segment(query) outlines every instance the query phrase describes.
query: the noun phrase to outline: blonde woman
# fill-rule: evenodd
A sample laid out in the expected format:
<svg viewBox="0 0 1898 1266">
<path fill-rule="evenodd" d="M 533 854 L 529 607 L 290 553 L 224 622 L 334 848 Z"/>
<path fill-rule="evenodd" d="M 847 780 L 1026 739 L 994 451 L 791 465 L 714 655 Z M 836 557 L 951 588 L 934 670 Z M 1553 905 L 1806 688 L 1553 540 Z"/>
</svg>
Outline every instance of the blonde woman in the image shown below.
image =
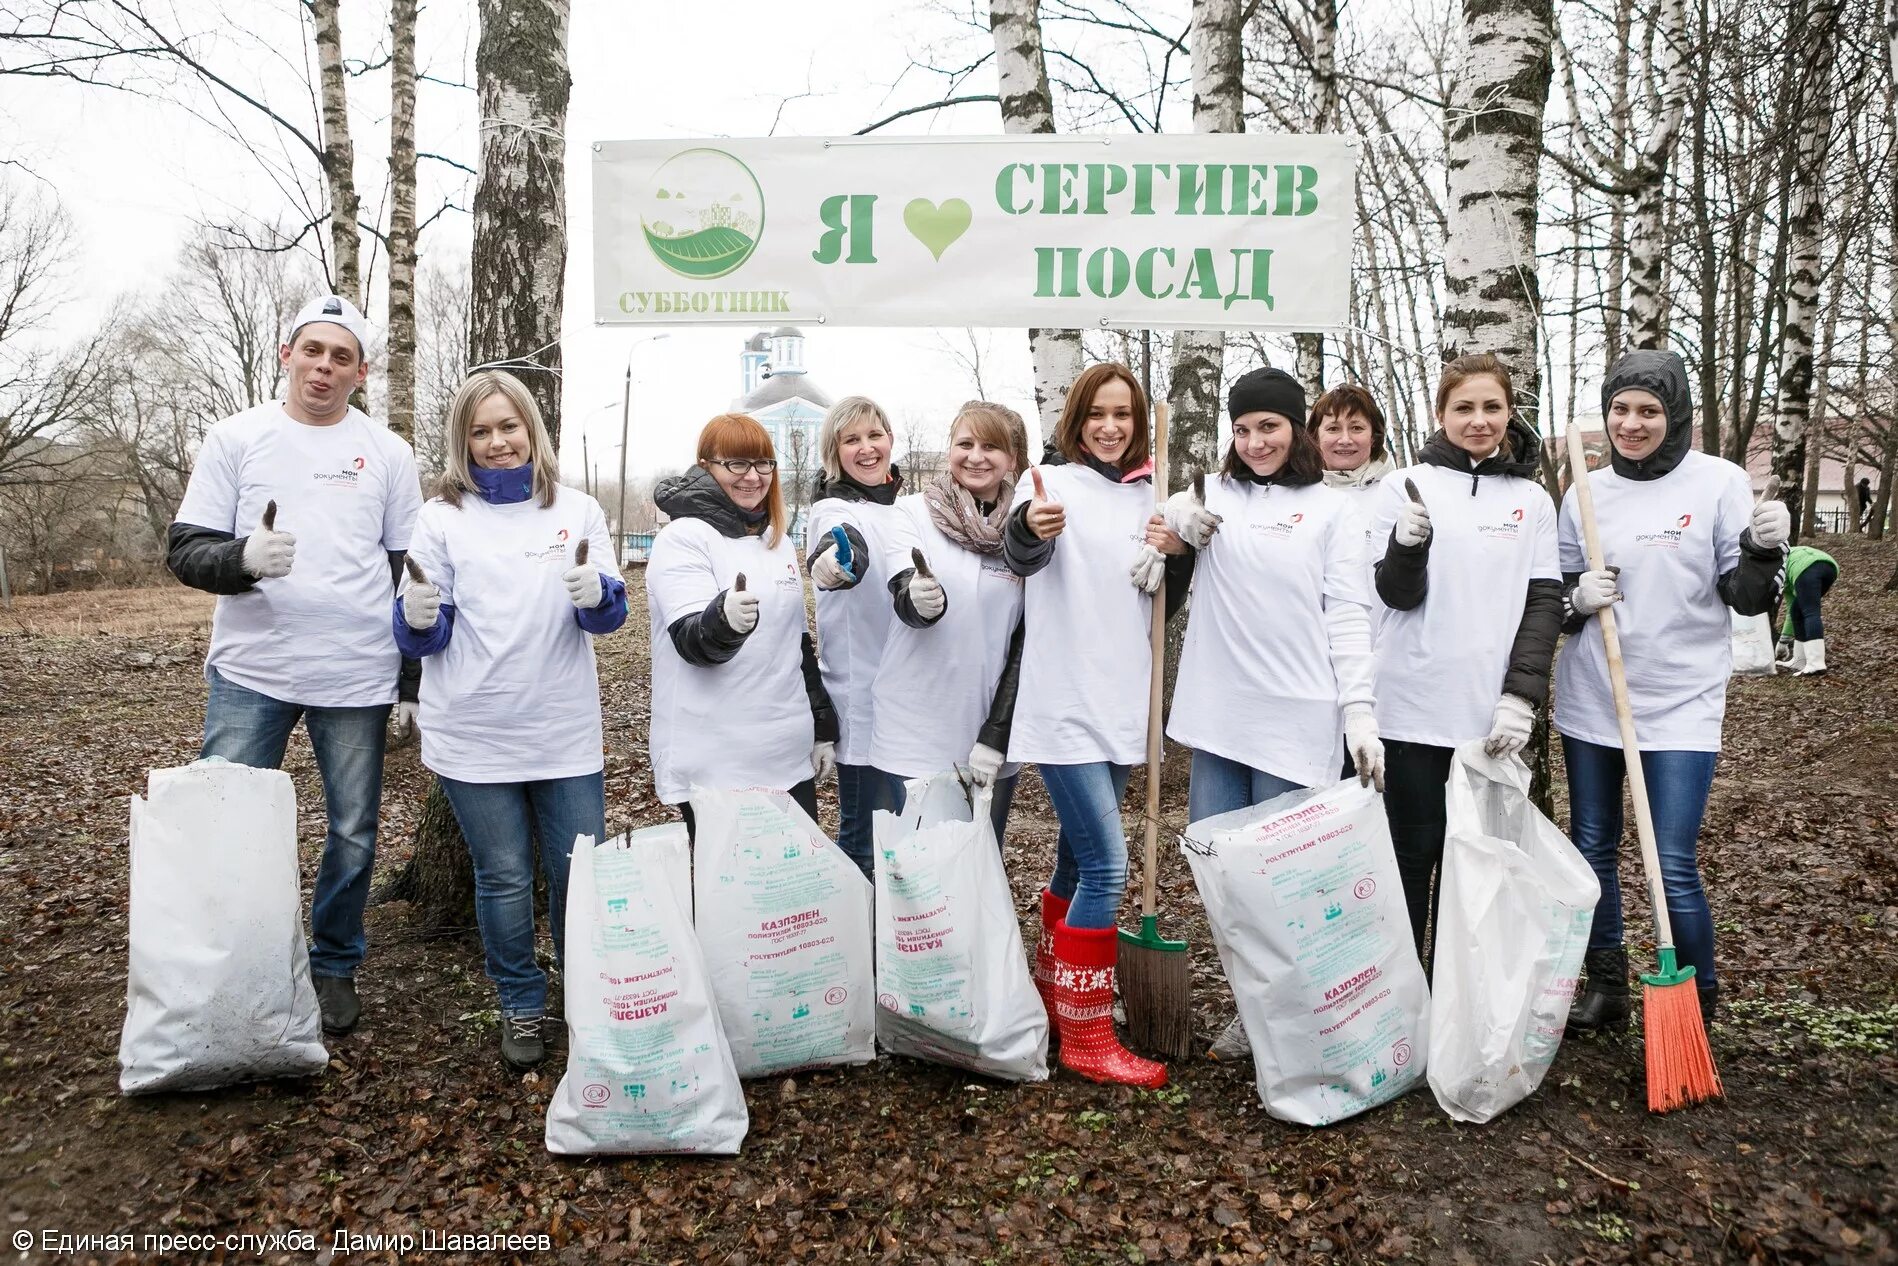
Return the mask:
<svg viewBox="0 0 1898 1266">
<path fill-rule="evenodd" d="M 420 696 L 421 758 L 439 778 L 470 848 L 487 973 L 501 995 L 501 1057 L 514 1068 L 540 1063 L 547 978 L 536 962 L 533 900 L 535 839 L 539 840 L 557 960 L 563 948 L 564 905 L 571 847 L 577 834 L 604 837 L 603 734 L 592 637 L 616 631 L 627 619 L 627 600 L 603 512 L 592 497 L 559 483 L 557 457 L 533 397 L 516 377 L 488 370 L 467 379 L 448 413 L 446 467 L 438 494 L 421 510 L 408 559 L 419 569 L 395 603 L 394 632 L 404 655 L 429 659 Z"/>
<path fill-rule="evenodd" d="M 883 782 L 870 768 L 874 688 L 881 657 L 895 624 L 886 593 L 885 544 L 898 513 L 894 507 L 903 483 L 891 459 L 893 439 L 885 412 L 868 397 L 850 395 L 829 409 L 818 438 L 822 473 L 807 523 L 807 556 L 814 586 L 822 679 L 839 713 L 837 769 L 840 814 L 839 845 L 868 876 L 872 869 L 871 815 L 877 807 L 891 807 L 882 797 Z"/>
<path fill-rule="evenodd" d="M 713 417 L 700 434 L 695 469 L 657 484 L 654 501 L 671 519 L 655 540 L 646 572 L 652 659 L 650 752 L 656 795 L 665 804 L 680 805 L 689 829 L 695 824 L 687 799 L 693 785 L 714 788 L 764 787 L 787 792 L 815 819 L 815 781 L 834 771 L 838 720 L 817 670 L 796 549 L 791 540 L 771 437 L 755 419 L 739 413 Z"/>
</svg>

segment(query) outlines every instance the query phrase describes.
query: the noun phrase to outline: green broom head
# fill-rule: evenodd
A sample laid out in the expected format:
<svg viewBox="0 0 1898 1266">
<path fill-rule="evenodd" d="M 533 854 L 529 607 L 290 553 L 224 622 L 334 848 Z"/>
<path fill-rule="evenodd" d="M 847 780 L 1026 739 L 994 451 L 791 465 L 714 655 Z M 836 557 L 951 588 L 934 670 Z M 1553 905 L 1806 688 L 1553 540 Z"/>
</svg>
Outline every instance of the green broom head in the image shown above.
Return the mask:
<svg viewBox="0 0 1898 1266">
<path fill-rule="evenodd" d="M 1124 929 L 1118 931 L 1121 945 L 1168 953 L 1186 953 L 1187 943 L 1183 940 L 1168 940 L 1158 933 L 1157 915 L 1145 915 L 1141 920 L 1139 932 L 1130 932 Z"/>
<path fill-rule="evenodd" d="M 1686 983 L 1694 979 L 1697 970 L 1691 965 L 1678 965 L 1676 947 L 1665 945 L 1658 948 L 1658 970 L 1651 974 L 1643 974 L 1639 977 L 1645 986 L 1664 987 Z"/>
</svg>

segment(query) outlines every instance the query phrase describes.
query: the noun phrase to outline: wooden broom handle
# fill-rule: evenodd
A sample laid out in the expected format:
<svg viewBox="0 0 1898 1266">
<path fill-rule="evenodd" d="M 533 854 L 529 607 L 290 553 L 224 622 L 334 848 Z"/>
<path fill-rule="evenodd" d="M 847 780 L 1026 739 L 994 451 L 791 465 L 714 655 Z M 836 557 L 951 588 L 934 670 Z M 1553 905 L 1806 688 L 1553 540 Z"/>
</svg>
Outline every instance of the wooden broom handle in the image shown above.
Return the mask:
<svg viewBox="0 0 1898 1266">
<path fill-rule="evenodd" d="M 1160 810 L 1164 665 L 1166 629 L 1165 579 L 1152 600 L 1151 629 L 1151 655 L 1146 752 L 1147 776 L 1143 855 L 1142 915 L 1150 918 L 1156 913 L 1158 816 Z M 1168 405 L 1163 402 L 1153 406 L 1154 449 L 1154 489 L 1156 508 L 1163 511 L 1167 495 L 1167 460 Z"/>
<path fill-rule="evenodd" d="M 1614 608 L 1612 604 L 1597 613 L 1623 749 L 1630 796 L 1634 806 L 1639 844 L 1651 901 L 1658 945 L 1672 947 L 1674 943 L 1659 863 L 1654 828 L 1626 682 Z M 1566 436 L 1571 475 L 1590 570 L 1606 568 L 1594 512 L 1585 450 L 1579 428 L 1570 424 Z"/>
</svg>

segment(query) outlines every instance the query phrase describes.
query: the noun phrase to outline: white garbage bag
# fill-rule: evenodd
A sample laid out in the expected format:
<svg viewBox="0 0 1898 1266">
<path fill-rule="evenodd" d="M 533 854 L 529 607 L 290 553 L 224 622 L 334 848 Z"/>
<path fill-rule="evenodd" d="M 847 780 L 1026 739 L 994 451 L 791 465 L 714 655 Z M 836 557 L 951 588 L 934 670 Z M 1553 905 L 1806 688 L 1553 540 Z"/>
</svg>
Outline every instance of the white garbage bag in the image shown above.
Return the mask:
<svg viewBox="0 0 1898 1266">
<path fill-rule="evenodd" d="M 1479 740 L 1457 748 L 1447 792 L 1448 818 L 1434 950 L 1434 996 L 1427 1079 L 1441 1107 L 1456 1119 L 1481 1123 L 1493 1118 L 1535 1091 L 1554 1058 L 1561 1040 L 1600 892 L 1598 880 L 1578 849 L 1529 801 L 1530 773 L 1520 760 L 1487 757 Z"/>
<path fill-rule="evenodd" d="M 984 790 L 972 799 L 954 772 L 908 782 L 906 804 L 901 814 L 875 813 L 877 1039 L 886 1050 L 1012 1081 L 1047 1079 L 1048 1022 L 1028 968 L 1015 907 L 990 817 L 990 791 Z"/>
<path fill-rule="evenodd" d="M 1775 671 L 1775 647 L 1769 615 L 1744 616 L 1730 611 L 1731 632 L 1732 673 L 1736 675 L 1772 675 Z"/>
<path fill-rule="evenodd" d="M 1431 998 L 1415 949 L 1381 795 L 1351 779 L 1326 788 L 1293 791 L 1258 805 L 1193 823 L 1180 843 L 1205 907 L 1210 929 L 1250 1043 L 1260 1101 L 1271 1115 L 1297 1124 L 1324 1125 L 1352 1116 L 1408 1092 L 1422 1080 Z"/>
<path fill-rule="evenodd" d="M 125 1094 L 206 1089 L 257 1079 L 316 1074 L 328 1065 L 302 927 L 294 789 L 288 773 L 211 760 L 149 773 L 147 795 L 130 801 L 130 903 L 127 1011 L 120 1044 L 120 1088 Z"/>
<path fill-rule="evenodd" d="M 565 1072 L 548 1106 L 544 1141 L 549 1152 L 562 1155 L 660 1153 L 736 1154 L 748 1132 L 748 1111 L 712 995 L 706 965 L 690 920 L 690 861 L 685 825 L 675 823 L 622 835 L 602 845 L 581 834 L 572 849 L 566 911 L 564 989 L 568 1052 Z"/>
<path fill-rule="evenodd" d="M 711 975 L 712 989 L 739 1075 L 748 1079 L 807 1067 L 867 1063 L 875 1058 L 875 1014 L 870 881 L 786 793 L 766 790 L 717 791 L 694 787 L 690 794 L 696 822 L 695 894 L 698 932 Z"/>
</svg>

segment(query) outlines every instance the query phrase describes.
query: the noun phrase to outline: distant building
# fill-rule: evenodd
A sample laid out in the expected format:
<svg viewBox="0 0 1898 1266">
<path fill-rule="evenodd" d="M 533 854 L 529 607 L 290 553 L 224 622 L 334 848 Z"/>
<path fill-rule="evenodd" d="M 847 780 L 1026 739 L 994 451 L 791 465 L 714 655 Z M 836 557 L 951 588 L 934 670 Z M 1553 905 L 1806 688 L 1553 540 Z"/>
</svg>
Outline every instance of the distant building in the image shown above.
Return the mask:
<svg viewBox="0 0 1898 1266">
<path fill-rule="evenodd" d="M 786 502 L 793 515 L 793 531 L 801 532 L 802 509 L 810 503 L 812 486 L 821 467 L 817 447 L 822 421 L 832 403 L 832 397 L 809 378 L 805 365 L 804 336 L 798 328 L 785 326 L 769 333 L 759 332 L 746 341 L 741 356 L 742 394 L 732 402 L 732 411 L 748 414 L 761 423 L 770 435 L 777 454 Z"/>
</svg>

